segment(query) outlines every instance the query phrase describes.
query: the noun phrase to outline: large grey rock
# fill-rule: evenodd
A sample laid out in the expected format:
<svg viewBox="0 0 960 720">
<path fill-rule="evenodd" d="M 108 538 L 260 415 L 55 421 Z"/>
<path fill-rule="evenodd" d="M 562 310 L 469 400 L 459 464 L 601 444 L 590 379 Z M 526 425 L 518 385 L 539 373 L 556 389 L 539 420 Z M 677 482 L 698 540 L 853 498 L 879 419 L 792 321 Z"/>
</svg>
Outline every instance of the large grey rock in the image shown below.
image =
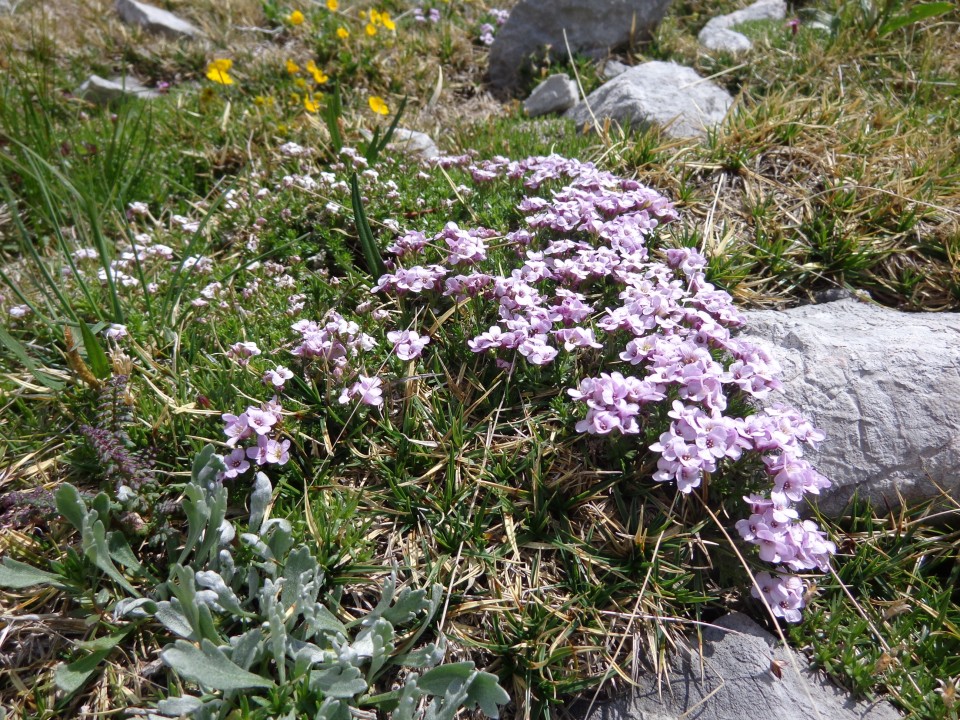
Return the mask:
<svg viewBox="0 0 960 720">
<path fill-rule="evenodd" d="M 568 43 L 571 52 L 600 58 L 619 48 L 627 47 L 630 43 L 649 39 L 666 12 L 670 0 L 521 0 L 511 11 L 507 21 L 498 31 L 489 55 L 489 80 L 493 91 L 502 97 L 512 95 L 531 61 L 542 58 L 549 46 L 552 57 L 566 57 Z"/>
<path fill-rule="evenodd" d="M 122 20 L 128 24 L 137 25 L 152 33 L 163 35 L 173 39 L 195 37 L 203 33 L 195 26 L 172 13 L 155 6 L 133 0 L 116 0 L 115 7 Z"/>
<path fill-rule="evenodd" d="M 733 52 L 741 52 L 752 49 L 752 43 L 746 36 L 731 29 L 747 21 L 760 20 L 783 20 L 786 16 L 786 4 L 784 0 L 759 0 L 748 7 L 723 16 L 716 17 L 710 20 L 699 33 L 698 38 L 700 44 L 709 49 Z"/>
<path fill-rule="evenodd" d="M 135 97 L 143 99 L 152 99 L 160 95 L 157 91 L 147 88 L 132 77 L 106 79 L 96 75 L 92 75 L 78 87 L 75 94 L 79 97 L 96 104 L 105 104 L 125 97 L 130 98 Z"/>
<path fill-rule="evenodd" d="M 530 117 L 536 117 L 547 114 L 563 112 L 576 105 L 578 98 L 578 85 L 564 73 L 552 75 L 534 89 L 523 105 L 526 115 Z"/>
<path fill-rule="evenodd" d="M 888 703 L 871 704 L 854 701 L 848 694 L 817 674 L 809 671 L 803 658 L 779 645 L 776 638 L 743 614 L 734 613 L 719 619 L 713 626 L 704 629 L 702 651 L 697 650 L 695 639 L 688 648 L 681 647 L 670 663 L 660 683 L 654 674 L 641 677 L 638 685 L 629 695 L 595 706 L 588 714 L 586 705 L 576 706 L 571 714 L 584 720 L 695 720 L 756 720 L 760 718 L 791 720 L 899 720 L 900 714 Z M 771 660 L 779 660 L 782 678 L 777 678 L 771 670 Z M 795 671 L 794 662 L 801 672 Z"/>
<path fill-rule="evenodd" d="M 399 127 L 393 132 L 390 148 L 425 159 L 430 159 L 436 157 L 440 154 L 438 148 L 432 139 L 424 133 Z"/>
<path fill-rule="evenodd" d="M 815 467 L 835 484 L 817 503 L 829 515 L 838 515 L 856 490 L 882 510 L 886 503 L 899 506 L 899 496 L 910 503 L 940 496 L 940 487 L 960 500 L 960 314 L 905 313 L 848 298 L 826 304 L 805 306 L 783 311 L 748 311 L 744 337 L 766 348 L 783 366 L 784 391 L 782 398 L 803 412 L 828 435 L 818 451 L 806 453 Z"/>
<path fill-rule="evenodd" d="M 696 137 L 705 135 L 707 130 L 721 122 L 732 103 L 730 94 L 712 82 L 700 77 L 693 69 L 670 62 L 652 61 L 632 67 L 604 84 L 566 114 L 579 125 L 609 118 L 624 126 L 654 124 L 666 126 L 666 133 L 673 137 Z"/>
</svg>

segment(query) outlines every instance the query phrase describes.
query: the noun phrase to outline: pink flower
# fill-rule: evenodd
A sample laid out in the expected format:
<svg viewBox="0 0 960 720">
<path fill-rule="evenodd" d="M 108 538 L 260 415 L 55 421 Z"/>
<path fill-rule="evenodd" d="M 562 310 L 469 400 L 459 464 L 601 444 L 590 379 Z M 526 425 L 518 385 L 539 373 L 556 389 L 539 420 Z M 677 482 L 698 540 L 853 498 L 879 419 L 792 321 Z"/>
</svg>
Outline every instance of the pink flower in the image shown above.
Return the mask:
<svg viewBox="0 0 960 720">
<path fill-rule="evenodd" d="M 249 358 L 262 354 L 255 342 L 247 342 L 238 342 L 232 345 L 227 354 L 230 357 L 237 360 L 239 364 L 244 366 L 248 364 Z"/>
<path fill-rule="evenodd" d="M 247 413 L 243 413 L 239 416 L 227 413 L 222 415 L 222 418 L 226 424 L 224 429 L 224 433 L 227 437 L 227 445 L 233 447 L 240 441 L 250 437 L 254 432 L 249 426 Z"/>
<path fill-rule="evenodd" d="M 378 377 L 368 377 L 360 375 L 358 381 L 348 388 L 344 388 L 339 398 L 340 404 L 346 404 L 354 397 L 358 396 L 361 403 L 372 406 L 379 407 L 383 405 L 382 384 L 382 380 Z"/>
<path fill-rule="evenodd" d="M 260 436 L 268 434 L 277 422 L 277 418 L 274 413 L 264 411 L 255 407 L 251 406 L 246 411 L 247 422 L 250 428 Z"/>
<path fill-rule="evenodd" d="M 249 469 L 250 464 L 246 459 L 246 451 L 242 448 L 235 448 L 224 460 L 227 469 L 223 473 L 223 478 L 235 478 L 236 476 L 245 472 Z"/>
<path fill-rule="evenodd" d="M 278 365 L 275 369 L 266 371 L 264 374 L 263 379 L 264 383 L 268 383 L 279 389 L 283 387 L 286 381 L 293 377 L 293 373 L 286 367 Z"/>
<path fill-rule="evenodd" d="M 405 361 L 414 359 L 420 356 L 423 350 L 430 341 L 429 337 L 421 337 L 418 333 L 411 331 L 404 330 L 402 331 L 392 331 L 387 333 L 388 340 L 394 344 L 394 351 L 398 358 Z"/>
</svg>

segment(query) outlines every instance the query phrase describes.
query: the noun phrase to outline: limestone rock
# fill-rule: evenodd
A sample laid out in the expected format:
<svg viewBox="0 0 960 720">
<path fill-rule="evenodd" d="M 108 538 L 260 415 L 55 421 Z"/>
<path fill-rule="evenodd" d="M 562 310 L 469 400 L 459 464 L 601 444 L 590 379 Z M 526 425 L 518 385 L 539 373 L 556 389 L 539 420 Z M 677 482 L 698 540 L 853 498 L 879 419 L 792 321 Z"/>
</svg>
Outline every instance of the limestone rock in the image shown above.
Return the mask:
<svg viewBox="0 0 960 720">
<path fill-rule="evenodd" d="M 623 697 L 595 706 L 588 715 L 585 703 L 574 707 L 571 714 L 581 720 L 673 720 L 681 717 L 687 720 L 754 720 L 758 717 L 797 720 L 897 720 L 902 716 L 888 703 L 871 704 L 855 702 L 847 693 L 808 669 L 804 659 L 791 651 L 778 646 L 777 639 L 742 613 L 733 613 L 721 618 L 704 630 L 702 651 L 696 650 L 696 639 L 672 658 L 661 684 L 653 674 L 641 677 L 637 688 Z M 778 678 L 769 670 L 774 659 L 782 662 L 782 678 Z M 802 670 L 797 673 L 793 663 Z"/>
<path fill-rule="evenodd" d="M 665 14 L 670 0 L 522 0 L 511 10 L 508 20 L 498 31 L 489 55 L 489 81 L 494 92 L 502 97 L 513 95 L 531 59 L 541 59 L 549 47 L 552 57 L 567 57 L 567 42 L 571 52 L 599 58 L 606 56 L 609 52 L 649 38 Z"/>
<path fill-rule="evenodd" d="M 784 387 L 781 398 L 805 414 L 828 435 L 817 451 L 805 452 L 815 468 L 835 484 L 816 502 L 827 515 L 838 515 L 856 490 L 879 508 L 899 504 L 899 495 L 911 503 L 940 496 L 939 487 L 960 498 L 960 315 L 949 313 L 905 313 L 848 298 L 825 304 L 804 306 L 788 310 L 746 312 L 747 325 L 742 336 L 767 349 L 782 364 Z"/>
<path fill-rule="evenodd" d="M 693 69 L 670 62 L 652 61 L 632 67 L 603 85 L 566 114 L 578 124 L 592 123 L 594 115 L 600 123 L 608 117 L 624 126 L 654 124 L 666 126 L 666 134 L 672 137 L 696 137 L 705 135 L 708 128 L 714 127 L 722 121 L 732 102 L 730 94 L 712 82 L 700 77 Z"/>
<path fill-rule="evenodd" d="M 133 0 L 116 0 L 115 7 L 122 20 L 128 24 L 137 25 L 152 33 L 159 34 L 175 39 L 186 37 L 196 37 L 202 34 L 197 27 L 172 13 L 155 6 Z"/>
<path fill-rule="evenodd" d="M 602 77 L 606 80 L 609 80 L 620 75 L 629 70 L 631 66 L 616 60 L 607 60 L 603 65 L 601 73 Z"/>
<path fill-rule="evenodd" d="M 437 157 L 440 153 L 434 141 L 424 133 L 403 128 L 397 127 L 392 135 L 390 147 L 405 153 L 427 159 Z"/>
<path fill-rule="evenodd" d="M 578 88 L 576 82 L 563 73 L 552 75 L 535 88 L 523 105 L 526 116 L 535 117 L 547 114 L 566 111 L 574 106 L 578 99 Z"/>
<path fill-rule="evenodd" d="M 742 52 L 752 49 L 752 42 L 743 34 L 731 29 L 736 26 L 748 21 L 759 20 L 783 20 L 786 16 L 786 4 L 784 0 L 759 0 L 748 7 L 723 16 L 716 17 L 710 20 L 699 33 L 698 38 L 700 44 L 711 50 L 718 50 L 732 52 Z"/>
<path fill-rule="evenodd" d="M 81 84 L 75 92 L 77 96 L 96 104 L 106 104 L 114 100 L 126 97 L 137 97 L 143 99 L 152 99 L 160 95 L 157 91 L 147 88 L 132 77 L 105 79 L 96 75 L 92 75 Z"/>
</svg>

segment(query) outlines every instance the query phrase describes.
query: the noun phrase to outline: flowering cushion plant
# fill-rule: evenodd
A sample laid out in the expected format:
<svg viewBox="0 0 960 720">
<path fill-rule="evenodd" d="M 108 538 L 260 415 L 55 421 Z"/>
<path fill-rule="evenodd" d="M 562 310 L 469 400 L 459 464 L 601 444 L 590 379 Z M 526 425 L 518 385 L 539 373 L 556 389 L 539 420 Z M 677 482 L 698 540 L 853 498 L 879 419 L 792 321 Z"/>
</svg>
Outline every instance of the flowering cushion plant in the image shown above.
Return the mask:
<svg viewBox="0 0 960 720">
<path fill-rule="evenodd" d="M 435 165 L 462 168 L 480 188 L 495 181 L 521 181 L 525 194 L 517 206 L 524 226 L 507 232 L 446 222 L 439 232 L 403 231 L 387 246 L 387 273 L 378 278 L 370 292 L 383 306 L 365 318 L 351 319 L 331 310 L 322 321 L 301 320 L 291 327 L 299 337 L 291 352 L 309 373 L 321 372 L 339 386 L 339 404 L 361 403 L 389 415 L 393 393 L 384 352 L 404 362 L 422 362 L 443 343 L 442 333 L 419 323 L 427 307 L 435 318 L 447 312 L 472 317 L 478 329 L 465 343 L 476 357 L 488 357 L 498 368 L 526 379 L 561 362 L 574 368 L 574 383 L 560 391 L 580 414 L 574 430 L 589 436 L 636 438 L 644 457 L 656 458 L 650 478 L 689 496 L 744 458 L 756 458 L 770 484 L 766 492 L 748 494 L 736 528 L 744 541 L 758 547 L 758 557 L 777 571 L 757 573 L 754 591 L 778 617 L 798 621 L 804 602 L 803 582 L 794 573 L 827 569 L 835 547 L 811 520 L 800 520 L 795 504 L 830 485 L 803 457 L 824 436 L 794 409 L 767 400 L 779 386 L 777 362 L 761 349 L 734 336 L 745 321 L 728 294 L 706 281 L 706 258 L 688 247 L 655 252 L 649 241 L 656 228 L 678 217 L 670 202 L 655 191 L 582 162 L 551 155 L 513 161 L 500 157 L 477 163 L 465 157 L 439 157 Z M 277 431 L 280 416 L 252 406 L 240 416 L 224 415 L 228 444 L 256 440 L 256 445 L 228 456 L 226 477 L 258 464 L 287 462 Z M 408 318 L 404 327 L 385 327 L 375 320 L 396 316 Z M 240 363 L 249 359 L 247 348 L 233 348 Z M 279 389 L 274 374 L 266 373 L 264 381 Z"/>
</svg>

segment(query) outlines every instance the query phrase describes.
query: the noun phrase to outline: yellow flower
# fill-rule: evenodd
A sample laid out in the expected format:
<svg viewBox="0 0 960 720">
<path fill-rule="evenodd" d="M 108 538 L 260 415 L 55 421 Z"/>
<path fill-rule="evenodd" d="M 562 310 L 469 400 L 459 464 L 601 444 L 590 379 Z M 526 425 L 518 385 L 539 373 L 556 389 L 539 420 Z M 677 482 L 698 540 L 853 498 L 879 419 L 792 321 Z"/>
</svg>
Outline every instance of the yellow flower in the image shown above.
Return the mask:
<svg viewBox="0 0 960 720">
<path fill-rule="evenodd" d="M 294 74 L 300 71 L 299 67 L 293 60 L 289 59 L 286 62 L 286 71 L 290 74 Z"/>
<path fill-rule="evenodd" d="M 232 68 L 232 60 L 228 59 L 216 59 L 209 63 L 206 69 L 206 77 L 210 80 L 217 83 L 227 85 L 235 83 L 228 71 Z"/>
<path fill-rule="evenodd" d="M 305 21 L 305 17 L 303 13 L 299 10 L 295 10 L 290 13 L 287 19 L 292 25 L 297 26 L 302 25 Z"/>
<path fill-rule="evenodd" d="M 305 94 L 303 102 L 306 111 L 312 113 L 316 113 L 319 109 L 319 104 L 316 96 L 311 97 Z"/>
<path fill-rule="evenodd" d="M 382 115 L 386 115 L 390 113 L 389 108 L 385 101 L 380 96 L 370 96 L 368 102 L 370 107 L 373 112 Z"/>
<path fill-rule="evenodd" d="M 368 23 L 365 28 L 366 33 L 368 36 L 372 36 L 376 35 L 377 31 L 376 27 L 372 23 Z"/>
<path fill-rule="evenodd" d="M 273 98 L 269 96 L 257 95 L 254 99 L 254 103 L 258 106 L 273 105 Z"/>
<path fill-rule="evenodd" d="M 307 89 L 307 81 L 302 78 L 296 78 L 294 81 L 295 86 L 301 89 Z"/>
<path fill-rule="evenodd" d="M 394 22 L 386 11 L 385 11 L 379 15 L 382 23 L 385 28 L 391 31 L 395 31 L 396 27 Z"/>
<path fill-rule="evenodd" d="M 339 0 L 327 0 L 326 4 L 328 9 L 333 12 L 336 12 L 339 8 Z"/>
<path fill-rule="evenodd" d="M 307 71 L 312 75 L 315 83 L 319 85 L 327 82 L 329 78 L 326 74 L 315 65 L 314 61 L 310 60 L 306 67 Z"/>
<path fill-rule="evenodd" d="M 349 38 L 350 34 L 349 30 L 342 26 L 337 28 L 336 34 L 341 40 L 345 40 Z"/>
<path fill-rule="evenodd" d="M 370 23 L 375 25 L 381 23 L 381 16 L 379 12 L 375 9 L 371 9 L 369 13 Z"/>
</svg>

